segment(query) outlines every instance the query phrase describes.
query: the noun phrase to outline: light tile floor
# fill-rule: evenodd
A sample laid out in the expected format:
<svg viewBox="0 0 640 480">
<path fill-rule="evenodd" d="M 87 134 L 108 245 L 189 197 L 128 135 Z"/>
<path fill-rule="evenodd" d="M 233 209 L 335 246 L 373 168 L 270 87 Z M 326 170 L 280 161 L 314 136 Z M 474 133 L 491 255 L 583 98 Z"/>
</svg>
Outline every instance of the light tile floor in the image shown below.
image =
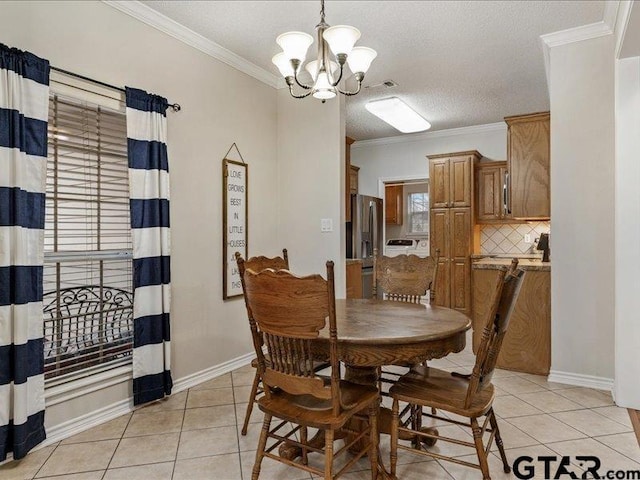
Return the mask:
<svg viewBox="0 0 640 480">
<path fill-rule="evenodd" d="M 10 462 L 0 467 L 0 479 L 115 480 L 250 479 L 262 414 L 254 408 L 248 435 L 241 437 L 240 432 L 254 371 L 248 366 L 145 407 L 57 443 L 33 452 L 20 462 Z M 572 470 L 581 475 L 582 471 L 576 460 L 577 455 L 596 455 L 602 460 L 601 473 L 607 470 L 640 470 L 640 451 L 626 410 L 614 406 L 611 395 L 606 392 L 547 382 L 545 377 L 496 370 L 494 378 L 497 396 L 494 404 L 510 463 L 520 456 L 571 456 Z M 481 479 L 480 471 L 442 461 L 432 460 L 400 450 L 398 477 L 407 480 L 428 478 L 452 480 Z M 260 479 L 310 479 L 310 474 L 264 459 Z M 430 363 L 446 370 L 467 371 L 475 360 L 468 350 Z M 474 452 L 465 447 L 439 442 L 434 451 L 475 461 Z M 493 479 L 516 479 L 514 474 L 504 474 L 495 445 L 489 461 Z M 362 460 L 343 479 L 369 479 L 368 461 Z M 441 425 L 439 431 L 455 438 L 471 440 L 470 432 L 459 427 Z M 385 464 L 389 463 L 389 438 L 385 434 L 381 441 L 381 450 Z M 535 462 L 535 478 L 544 478 L 543 463 Z M 310 455 L 310 462 L 319 465 L 321 456 Z"/>
</svg>

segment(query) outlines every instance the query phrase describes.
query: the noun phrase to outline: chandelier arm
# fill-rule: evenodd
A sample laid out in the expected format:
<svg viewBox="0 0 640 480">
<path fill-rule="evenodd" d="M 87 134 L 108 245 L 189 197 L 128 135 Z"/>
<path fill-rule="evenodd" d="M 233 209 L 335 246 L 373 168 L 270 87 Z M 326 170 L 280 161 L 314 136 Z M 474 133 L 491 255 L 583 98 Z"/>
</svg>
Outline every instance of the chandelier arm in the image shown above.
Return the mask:
<svg viewBox="0 0 640 480">
<path fill-rule="evenodd" d="M 290 60 L 293 70 L 293 79 L 298 86 L 306 90 L 311 90 L 312 87 L 301 83 L 298 78 L 297 75 L 297 71 L 299 70 L 301 62 L 297 59 L 292 59 Z M 288 80 L 287 83 L 289 84 Z"/>
<path fill-rule="evenodd" d="M 346 96 L 352 96 L 356 95 L 361 91 L 361 87 L 362 85 L 361 81 L 358 81 L 358 86 L 356 90 L 354 91 L 344 91 L 337 87 L 336 88 L 338 92 Z"/>
<path fill-rule="evenodd" d="M 296 84 L 300 87 L 306 90 L 310 90 L 314 87 L 306 85 L 300 82 L 297 76 L 297 72 L 294 71 L 294 79 Z"/>
<path fill-rule="evenodd" d="M 358 83 L 357 89 L 354 91 L 343 91 L 338 87 L 337 86 L 337 91 L 342 94 L 346 96 L 352 96 L 356 95 L 361 91 L 362 83 L 362 82 L 364 78 L 364 73 L 360 72 L 356 72 L 358 73 L 355 73 L 355 77 Z"/>
<path fill-rule="evenodd" d="M 296 95 L 293 90 L 293 85 L 291 84 L 289 84 L 289 91 L 292 97 L 298 99 L 300 99 L 308 97 L 313 92 L 309 91 L 307 93 L 299 95 Z"/>
<path fill-rule="evenodd" d="M 332 88 L 333 87 L 337 87 L 343 76 L 343 64 L 340 64 L 340 73 L 338 79 L 333 83 L 331 83 Z"/>
</svg>

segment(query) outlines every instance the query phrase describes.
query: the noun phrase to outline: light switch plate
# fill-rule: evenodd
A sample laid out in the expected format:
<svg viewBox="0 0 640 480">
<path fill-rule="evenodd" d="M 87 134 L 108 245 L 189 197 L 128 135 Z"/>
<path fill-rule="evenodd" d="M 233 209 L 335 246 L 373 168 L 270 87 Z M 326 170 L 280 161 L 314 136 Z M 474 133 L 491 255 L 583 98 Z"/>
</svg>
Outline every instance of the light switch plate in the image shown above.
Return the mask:
<svg viewBox="0 0 640 480">
<path fill-rule="evenodd" d="M 321 232 L 324 233 L 332 232 L 333 230 L 333 226 L 332 219 L 330 218 L 323 218 L 325 219 L 321 219 Z"/>
<path fill-rule="evenodd" d="M 531 234 L 524 234 L 524 242 L 527 243 L 531 243 Z"/>
</svg>

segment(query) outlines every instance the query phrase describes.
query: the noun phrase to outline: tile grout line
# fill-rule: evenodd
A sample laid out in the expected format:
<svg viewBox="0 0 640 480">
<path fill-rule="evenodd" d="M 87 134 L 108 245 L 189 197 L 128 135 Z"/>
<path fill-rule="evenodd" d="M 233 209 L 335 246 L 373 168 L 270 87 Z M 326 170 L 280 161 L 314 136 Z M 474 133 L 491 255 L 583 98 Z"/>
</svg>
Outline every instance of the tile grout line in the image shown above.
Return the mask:
<svg viewBox="0 0 640 480">
<path fill-rule="evenodd" d="M 37 470 L 31 479 L 35 479 L 42 469 L 47 462 L 51 457 L 55 451 L 61 443 L 61 441 L 60 440 L 55 446 L 42 464 Z"/>
<path fill-rule="evenodd" d="M 128 420 L 126 425 L 121 434 L 115 449 L 114 450 L 101 478 L 104 479 L 110 466 L 123 438 L 126 431 L 128 427 L 132 420 L 134 414 L 136 410 L 134 410 L 130 415 L 129 420 Z"/>
<path fill-rule="evenodd" d="M 191 389 L 187 389 L 187 395 L 185 399 L 184 407 L 182 410 L 182 420 L 178 440 L 177 446 L 171 474 L 171 479 L 173 479 L 178 459 L 178 454 L 180 446 L 181 439 L 184 426 L 184 423 L 186 415 L 186 411 L 188 403 L 188 399 Z"/>
<path fill-rule="evenodd" d="M 635 463 L 640 466 L 640 462 L 639 462 L 620 451 L 602 442 L 598 439 L 600 437 L 589 437 L 591 438 L 602 445 L 625 457 L 634 462 Z M 620 435 L 618 434 L 612 434 L 615 435 Z M 601 437 L 605 436 L 604 434 L 603 436 L 599 436 Z M 629 433 L 631 432 L 627 432 L 625 433 Z"/>
<path fill-rule="evenodd" d="M 244 480 L 244 473 L 242 467 L 242 460 L 240 442 L 238 430 L 238 415 L 236 402 L 235 385 L 233 371 L 229 373 L 231 382 L 231 389 L 233 401 L 234 411 L 235 421 L 236 419 L 235 426 L 236 438 L 238 459 L 240 472 L 240 479 Z M 249 399 L 250 401 L 253 399 Z"/>
</svg>

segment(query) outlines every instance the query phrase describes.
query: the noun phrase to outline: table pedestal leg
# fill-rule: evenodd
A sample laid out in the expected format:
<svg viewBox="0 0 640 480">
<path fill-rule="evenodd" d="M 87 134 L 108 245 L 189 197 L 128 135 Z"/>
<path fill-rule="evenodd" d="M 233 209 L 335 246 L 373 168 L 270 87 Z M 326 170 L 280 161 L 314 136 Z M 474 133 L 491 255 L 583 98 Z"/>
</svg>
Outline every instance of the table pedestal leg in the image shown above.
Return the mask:
<svg viewBox="0 0 640 480">
<path fill-rule="evenodd" d="M 346 366 L 345 371 L 345 380 L 349 381 L 356 384 L 378 386 L 378 369 L 375 367 L 362 367 Z M 379 411 L 378 422 L 379 433 L 390 434 L 392 425 L 392 414 L 391 410 L 385 407 L 381 407 Z M 291 460 L 301 456 L 302 452 L 300 448 L 293 445 L 284 443 L 279 448 L 279 455 L 284 458 Z M 425 440 L 424 437 L 416 440 L 416 436 L 404 432 L 400 432 L 399 439 L 415 442 L 419 440 L 427 446 L 433 446 L 435 443 L 435 439 Z M 309 440 L 309 445 L 318 448 L 324 448 L 324 432 L 318 431 L 314 437 Z M 349 424 L 349 428 L 357 431 L 361 429 L 362 420 L 353 418 Z M 379 474 L 379 478 L 390 478 L 383 465 L 381 457 L 379 459 L 380 465 Z M 437 430 L 429 427 L 425 427 L 420 430 L 431 433 L 438 434 Z M 364 445 L 356 444 L 351 448 L 356 453 L 362 449 Z M 346 438 L 345 434 L 339 434 L 335 438 Z"/>
</svg>

